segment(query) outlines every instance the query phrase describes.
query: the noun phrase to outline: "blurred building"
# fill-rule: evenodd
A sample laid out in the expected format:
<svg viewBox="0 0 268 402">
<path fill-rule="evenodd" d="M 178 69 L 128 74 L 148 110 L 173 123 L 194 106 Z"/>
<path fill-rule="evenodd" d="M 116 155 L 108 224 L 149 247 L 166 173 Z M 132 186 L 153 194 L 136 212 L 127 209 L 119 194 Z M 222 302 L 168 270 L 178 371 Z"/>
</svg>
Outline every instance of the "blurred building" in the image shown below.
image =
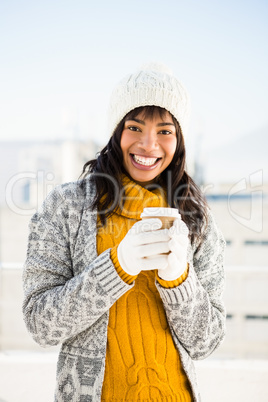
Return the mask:
<svg viewBox="0 0 268 402">
<path fill-rule="evenodd" d="M 70 181 L 77 180 L 81 174 L 84 163 L 95 157 L 98 150 L 96 143 L 75 140 L 44 141 L 0 142 L 0 155 L 2 168 L 0 174 L 0 182 L 1 188 L 5 187 L 5 192 L 1 192 L 0 197 L 0 206 L 4 205 L 8 203 L 12 203 L 11 197 L 17 205 L 26 207 L 35 206 L 40 202 L 55 185 Z"/>
<path fill-rule="evenodd" d="M 0 194 L 0 261 L 16 263 L 25 260 L 28 226 L 30 218 L 40 206 L 47 195 L 56 185 L 67 182 L 77 180 L 82 172 L 83 165 L 89 160 L 95 157 L 99 149 L 95 143 L 91 142 L 76 141 L 72 140 L 64 141 L 56 140 L 58 141 L 44 141 L 0 142 L 0 155 L 2 168 L 0 172 L 0 188 L 4 189 Z"/>
<path fill-rule="evenodd" d="M 219 186 L 217 192 L 207 190 L 207 200 L 225 237 L 227 245 L 226 258 L 226 265 L 263 266 L 268 267 L 268 184 L 263 184 L 257 188 L 245 190 L 238 193 L 233 193 L 235 185 L 231 183 Z"/>
</svg>

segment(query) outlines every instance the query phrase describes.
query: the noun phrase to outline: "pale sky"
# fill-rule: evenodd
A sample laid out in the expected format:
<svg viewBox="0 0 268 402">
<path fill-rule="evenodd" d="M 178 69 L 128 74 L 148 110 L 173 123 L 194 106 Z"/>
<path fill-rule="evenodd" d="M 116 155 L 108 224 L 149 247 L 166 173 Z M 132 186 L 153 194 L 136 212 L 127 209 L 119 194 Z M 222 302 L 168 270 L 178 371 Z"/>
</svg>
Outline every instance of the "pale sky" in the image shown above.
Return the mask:
<svg viewBox="0 0 268 402">
<path fill-rule="evenodd" d="M 268 54 L 267 50 L 268 36 L 268 2 L 263 0 L 241 1 L 222 0 L 184 1 L 177 0 L 93 1 L 88 0 L 6 1 L 0 2 L 0 140 L 77 138 L 94 140 L 105 145 L 109 136 L 106 127 L 106 116 L 109 97 L 113 88 L 122 77 L 138 68 L 143 64 L 154 61 L 165 63 L 184 84 L 189 91 L 192 103 L 190 138 L 197 138 L 201 133 L 204 148 L 212 148 L 217 145 L 268 127 Z"/>
</svg>

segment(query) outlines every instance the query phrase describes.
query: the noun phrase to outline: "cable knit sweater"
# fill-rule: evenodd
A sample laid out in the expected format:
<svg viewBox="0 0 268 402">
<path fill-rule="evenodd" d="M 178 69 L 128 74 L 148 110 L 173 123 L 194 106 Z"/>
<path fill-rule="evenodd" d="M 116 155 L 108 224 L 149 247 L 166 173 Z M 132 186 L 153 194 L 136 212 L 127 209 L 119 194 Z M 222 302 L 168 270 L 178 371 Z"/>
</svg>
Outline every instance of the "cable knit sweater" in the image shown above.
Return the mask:
<svg viewBox="0 0 268 402">
<path fill-rule="evenodd" d="M 88 179 L 83 190 L 78 182 L 58 186 L 49 194 L 42 207 L 31 219 L 28 249 L 23 275 L 24 293 L 23 312 L 26 325 L 36 342 L 43 346 L 62 344 L 57 367 L 57 385 L 55 395 L 55 402 L 96 402 L 101 400 L 102 387 L 104 375 L 109 311 L 113 304 L 134 286 L 122 280 L 115 269 L 109 248 L 98 256 L 96 245 L 97 223 L 97 211 L 90 208 L 95 192 L 94 187 Z M 184 282 L 175 288 L 165 288 L 156 281 L 156 286 L 163 303 L 167 319 L 174 342 L 180 354 L 181 362 L 192 389 L 193 398 L 195 402 L 201 401 L 198 389 L 193 360 L 202 359 L 211 354 L 219 345 L 223 339 L 225 331 L 225 313 L 222 297 L 224 285 L 223 254 L 225 243 L 221 233 L 217 228 L 211 214 L 209 214 L 209 221 L 200 243 L 191 245 L 188 251 L 189 273 Z"/>
<path fill-rule="evenodd" d="M 168 288 L 180 285 L 187 277 L 187 265 L 182 276 L 173 281 L 163 281 L 157 275 L 157 271 L 145 271 L 136 276 L 126 274 L 120 265 L 117 256 L 117 247 L 134 223 L 138 221 L 145 205 L 156 207 L 168 207 L 166 196 L 158 189 L 151 191 L 147 190 L 124 176 L 123 181 L 125 192 L 125 202 L 123 212 L 118 208 L 114 214 L 108 218 L 105 226 L 98 224 L 97 251 L 99 255 L 110 247 L 111 251 L 111 258 L 118 273 L 123 280 L 130 284 L 135 280 L 134 286 L 112 305 L 109 315 L 105 372 L 102 393 L 102 401 L 150 401 L 161 402 L 167 400 L 182 402 L 192 402 L 190 386 L 181 364 L 178 351 L 173 341 L 166 317 L 162 301 L 155 285 L 155 278 L 164 286 Z"/>
</svg>

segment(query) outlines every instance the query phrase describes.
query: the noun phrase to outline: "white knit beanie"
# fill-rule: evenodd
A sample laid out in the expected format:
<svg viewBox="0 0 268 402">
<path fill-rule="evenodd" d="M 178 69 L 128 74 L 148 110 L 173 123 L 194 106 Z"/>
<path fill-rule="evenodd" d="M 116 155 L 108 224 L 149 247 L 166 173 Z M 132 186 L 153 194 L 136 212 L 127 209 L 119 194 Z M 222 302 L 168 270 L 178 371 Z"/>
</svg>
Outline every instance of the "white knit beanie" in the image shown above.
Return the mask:
<svg viewBox="0 0 268 402">
<path fill-rule="evenodd" d="M 124 118 L 126 114 L 137 107 L 154 105 L 164 108 L 172 114 L 177 120 L 184 136 L 187 132 L 190 112 L 190 101 L 186 90 L 183 86 L 166 66 L 161 64 L 151 63 L 143 67 L 138 71 L 122 79 L 114 90 L 110 100 L 110 106 L 108 116 L 109 131 L 112 135 L 120 121 Z"/>
</svg>

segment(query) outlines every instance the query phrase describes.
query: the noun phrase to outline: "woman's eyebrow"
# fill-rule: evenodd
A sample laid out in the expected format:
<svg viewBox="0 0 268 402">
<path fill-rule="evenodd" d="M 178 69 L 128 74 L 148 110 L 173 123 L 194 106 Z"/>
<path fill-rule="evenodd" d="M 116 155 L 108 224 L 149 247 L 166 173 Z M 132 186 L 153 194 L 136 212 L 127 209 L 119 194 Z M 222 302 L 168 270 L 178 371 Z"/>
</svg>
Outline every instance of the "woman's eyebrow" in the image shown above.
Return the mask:
<svg viewBox="0 0 268 402">
<path fill-rule="evenodd" d="M 160 127 L 170 125 L 175 127 L 175 125 L 173 123 L 169 122 L 160 122 L 162 123 L 158 123 L 157 126 Z M 134 121 L 143 125 L 145 125 L 145 121 L 135 118 L 131 118 L 126 121 Z"/>
<path fill-rule="evenodd" d="M 125 121 L 134 121 L 141 124 L 145 125 L 145 122 L 139 119 L 135 118 L 130 118 Z"/>
<path fill-rule="evenodd" d="M 169 122 L 165 122 L 157 124 L 158 127 L 169 125 L 176 127 L 175 126 L 173 123 Z"/>
</svg>

